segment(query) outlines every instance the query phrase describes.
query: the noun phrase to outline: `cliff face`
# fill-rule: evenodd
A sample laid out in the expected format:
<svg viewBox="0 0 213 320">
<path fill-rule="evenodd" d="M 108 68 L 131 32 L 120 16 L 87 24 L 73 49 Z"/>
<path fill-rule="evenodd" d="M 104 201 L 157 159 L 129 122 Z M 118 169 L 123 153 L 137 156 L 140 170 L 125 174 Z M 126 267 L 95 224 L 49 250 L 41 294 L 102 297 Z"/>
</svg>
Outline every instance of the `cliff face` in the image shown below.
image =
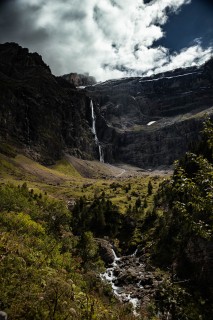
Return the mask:
<svg viewBox="0 0 213 320">
<path fill-rule="evenodd" d="M 194 67 L 185 69 L 180 69 L 150 77 L 140 78 L 129 78 L 118 80 L 111 80 L 86 88 L 88 96 L 92 97 L 96 106 L 98 137 L 102 144 L 107 161 L 120 161 L 147 168 L 155 167 L 163 165 L 171 165 L 175 159 L 179 158 L 187 151 L 190 144 L 195 142 L 199 137 L 199 133 L 202 128 L 202 124 L 205 114 L 213 115 L 213 60 L 211 60 L 203 66 L 199 68 Z"/>
<path fill-rule="evenodd" d="M 31 53 L 14 43 L 0 44 L 0 142 L 10 141 L 23 149 L 29 155 L 39 161 L 46 163 L 50 163 L 59 158 L 65 152 L 84 158 L 99 158 L 99 151 L 91 129 L 92 123 L 90 101 L 92 97 L 95 112 L 97 137 L 104 152 L 104 162 L 125 162 L 145 168 L 151 168 L 171 164 L 188 150 L 188 146 L 198 139 L 204 117 L 206 113 L 213 115 L 213 60 L 198 68 L 179 69 L 152 77 L 140 78 L 127 78 L 119 80 L 112 80 L 90 86 L 83 90 L 77 90 L 75 86 L 61 77 L 53 76 L 49 68 L 42 60 L 41 56 L 36 53 Z"/>
<path fill-rule="evenodd" d="M 52 75 L 48 66 L 43 62 L 41 57 L 36 53 L 31 53 L 14 43 L 0 44 L 0 141 L 12 142 L 36 159 L 45 163 L 51 163 L 55 160 L 61 157 L 62 153 L 65 151 L 80 157 L 92 158 L 95 154 L 95 149 L 94 138 L 90 128 L 91 124 L 91 114 L 89 106 L 90 101 L 84 94 L 77 91 L 75 87 L 63 79 Z"/>
<path fill-rule="evenodd" d="M 81 86 L 87 86 L 95 84 L 96 82 L 95 78 L 86 73 L 84 74 L 83 74 L 72 73 L 68 74 L 61 76 L 70 83 L 78 87 Z"/>
</svg>

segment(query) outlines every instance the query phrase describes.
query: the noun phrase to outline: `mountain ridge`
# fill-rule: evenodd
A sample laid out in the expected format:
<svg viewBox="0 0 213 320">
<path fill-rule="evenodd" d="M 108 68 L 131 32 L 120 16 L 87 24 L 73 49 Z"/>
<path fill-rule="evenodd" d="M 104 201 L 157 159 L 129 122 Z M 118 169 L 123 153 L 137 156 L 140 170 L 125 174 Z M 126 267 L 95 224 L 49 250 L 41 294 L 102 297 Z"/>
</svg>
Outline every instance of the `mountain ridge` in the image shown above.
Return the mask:
<svg viewBox="0 0 213 320">
<path fill-rule="evenodd" d="M 2 144 L 12 144 L 34 159 L 47 164 L 52 164 L 66 153 L 81 158 L 90 160 L 99 158 L 99 146 L 101 147 L 104 153 L 104 161 L 111 163 L 125 163 L 146 169 L 171 166 L 174 160 L 180 158 L 193 142 L 198 140 L 205 114 L 213 115 L 213 59 L 209 60 L 204 66 L 185 69 L 179 69 L 148 77 L 135 77 L 108 81 L 89 86 L 82 90 L 77 88 L 63 78 L 52 75 L 50 68 L 43 61 L 41 56 L 36 53 L 32 53 L 15 43 L 0 44 L 0 136 Z M 95 124 L 99 145 L 96 142 L 92 129 L 93 122 L 90 102 L 92 98 L 95 115 Z"/>
<path fill-rule="evenodd" d="M 80 157 L 93 159 L 95 155 L 95 145 L 90 128 L 91 117 L 89 113 L 89 100 L 84 93 L 77 91 L 74 85 L 70 84 L 62 78 L 53 76 L 50 69 L 43 61 L 41 57 L 36 53 L 29 53 L 28 49 L 24 49 L 17 44 L 13 43 L 0 44 L 0 90 L 1 94 L 0 101 L 0 135 L 2 142 L 13 144 L 31 157 L 43 163 L 50 164 L 56 160 L 60 159 L 65 151 Z"/>
<path fill-rule="evenodd" d="M 189 148 L 190 144 L 199 139 L 202 123 L 206 114 L 212 117 L 213 111 L 212 107 L 213 105 L 213 61 L 211 58 L 207 63 L 200 67 L 192 67 L 185 69 L 179 69 L 163 73 L 149 77 L 134 77 L 115 80 L 110 80 L 86 88 L 87 95 L 94 100 L 94 104 L 96 108 L 97 120 L 98 137 L 103 146 L 106 159 L 110 161 L 126 162 L 132 165 L 137 165 L 144 168 L 155 167 L 162 165 L 171 165 L 175 159 L 180 158 Z"/>
</svg>

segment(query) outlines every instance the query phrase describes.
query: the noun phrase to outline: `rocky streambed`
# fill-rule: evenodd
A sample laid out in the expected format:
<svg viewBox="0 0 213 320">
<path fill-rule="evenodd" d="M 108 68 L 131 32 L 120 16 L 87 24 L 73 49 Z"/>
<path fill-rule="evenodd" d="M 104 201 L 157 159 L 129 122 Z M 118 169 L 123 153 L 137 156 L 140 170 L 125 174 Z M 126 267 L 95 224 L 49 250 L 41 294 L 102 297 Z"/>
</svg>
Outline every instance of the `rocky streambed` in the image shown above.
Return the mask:
<svg viewBox="0 0 213 320">
<path fill-rule="evenodd" d="M 146 263 L 146 258 L 144 254 L 137 250 L 132 254 L 118 257 L 115 252 L 112 245 L 103 239 L 102 241 L 99 241 L 101 255 L 107 265 L 106 271 L 100 275 L 102 280 L 108 282 L 111 286 L 115 296 L 123 303 L 131 303 L 133 308 L 133 312 L 136 316 L 141 308 L 146 307 L 154 296 L 156 292 L 159 285 L 162 281 L 161 277 L 155 273 L 154 269 L 150 265 Z"/>
</svg>

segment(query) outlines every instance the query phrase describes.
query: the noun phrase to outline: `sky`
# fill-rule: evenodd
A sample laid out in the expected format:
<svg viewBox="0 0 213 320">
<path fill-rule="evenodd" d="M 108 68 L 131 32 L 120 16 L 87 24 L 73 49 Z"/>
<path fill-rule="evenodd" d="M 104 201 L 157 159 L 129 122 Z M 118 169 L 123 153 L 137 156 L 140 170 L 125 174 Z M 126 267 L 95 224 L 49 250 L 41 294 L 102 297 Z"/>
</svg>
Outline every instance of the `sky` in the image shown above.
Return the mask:
<svg viewBox="0 0 213 320">
<path fill-rule="evenodd" d="M 91 75 L 96 77 L 97 81 L 133 76 L 142 76 L 188 66 L 201 65 L 212 56 L 213 44 L 213 0 L 208 0 L 0 0 L 0 43 L 9 42 L 16 42 L 33 52 L 37 52 L 42 55 L 44 61 L 48 64 L 55 75 L 61 75 L 73 72 L 83 73 L 87 72 Z"/>
</svg>

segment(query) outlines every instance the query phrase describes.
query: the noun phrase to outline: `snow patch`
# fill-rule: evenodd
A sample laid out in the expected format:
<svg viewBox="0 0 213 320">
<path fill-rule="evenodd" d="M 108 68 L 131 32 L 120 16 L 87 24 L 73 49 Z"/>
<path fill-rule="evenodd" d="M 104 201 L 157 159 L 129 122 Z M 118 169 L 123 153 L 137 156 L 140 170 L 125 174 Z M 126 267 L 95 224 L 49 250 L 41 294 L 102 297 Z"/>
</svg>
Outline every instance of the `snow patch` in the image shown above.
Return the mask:
<svg viewBox="0 0 213 320">
<path fill-rule="evenodd" d="M 152 121 L 148 123 L 147 126 L 149 126 L 155 123 L 157 121 Z"/>
</svg>

